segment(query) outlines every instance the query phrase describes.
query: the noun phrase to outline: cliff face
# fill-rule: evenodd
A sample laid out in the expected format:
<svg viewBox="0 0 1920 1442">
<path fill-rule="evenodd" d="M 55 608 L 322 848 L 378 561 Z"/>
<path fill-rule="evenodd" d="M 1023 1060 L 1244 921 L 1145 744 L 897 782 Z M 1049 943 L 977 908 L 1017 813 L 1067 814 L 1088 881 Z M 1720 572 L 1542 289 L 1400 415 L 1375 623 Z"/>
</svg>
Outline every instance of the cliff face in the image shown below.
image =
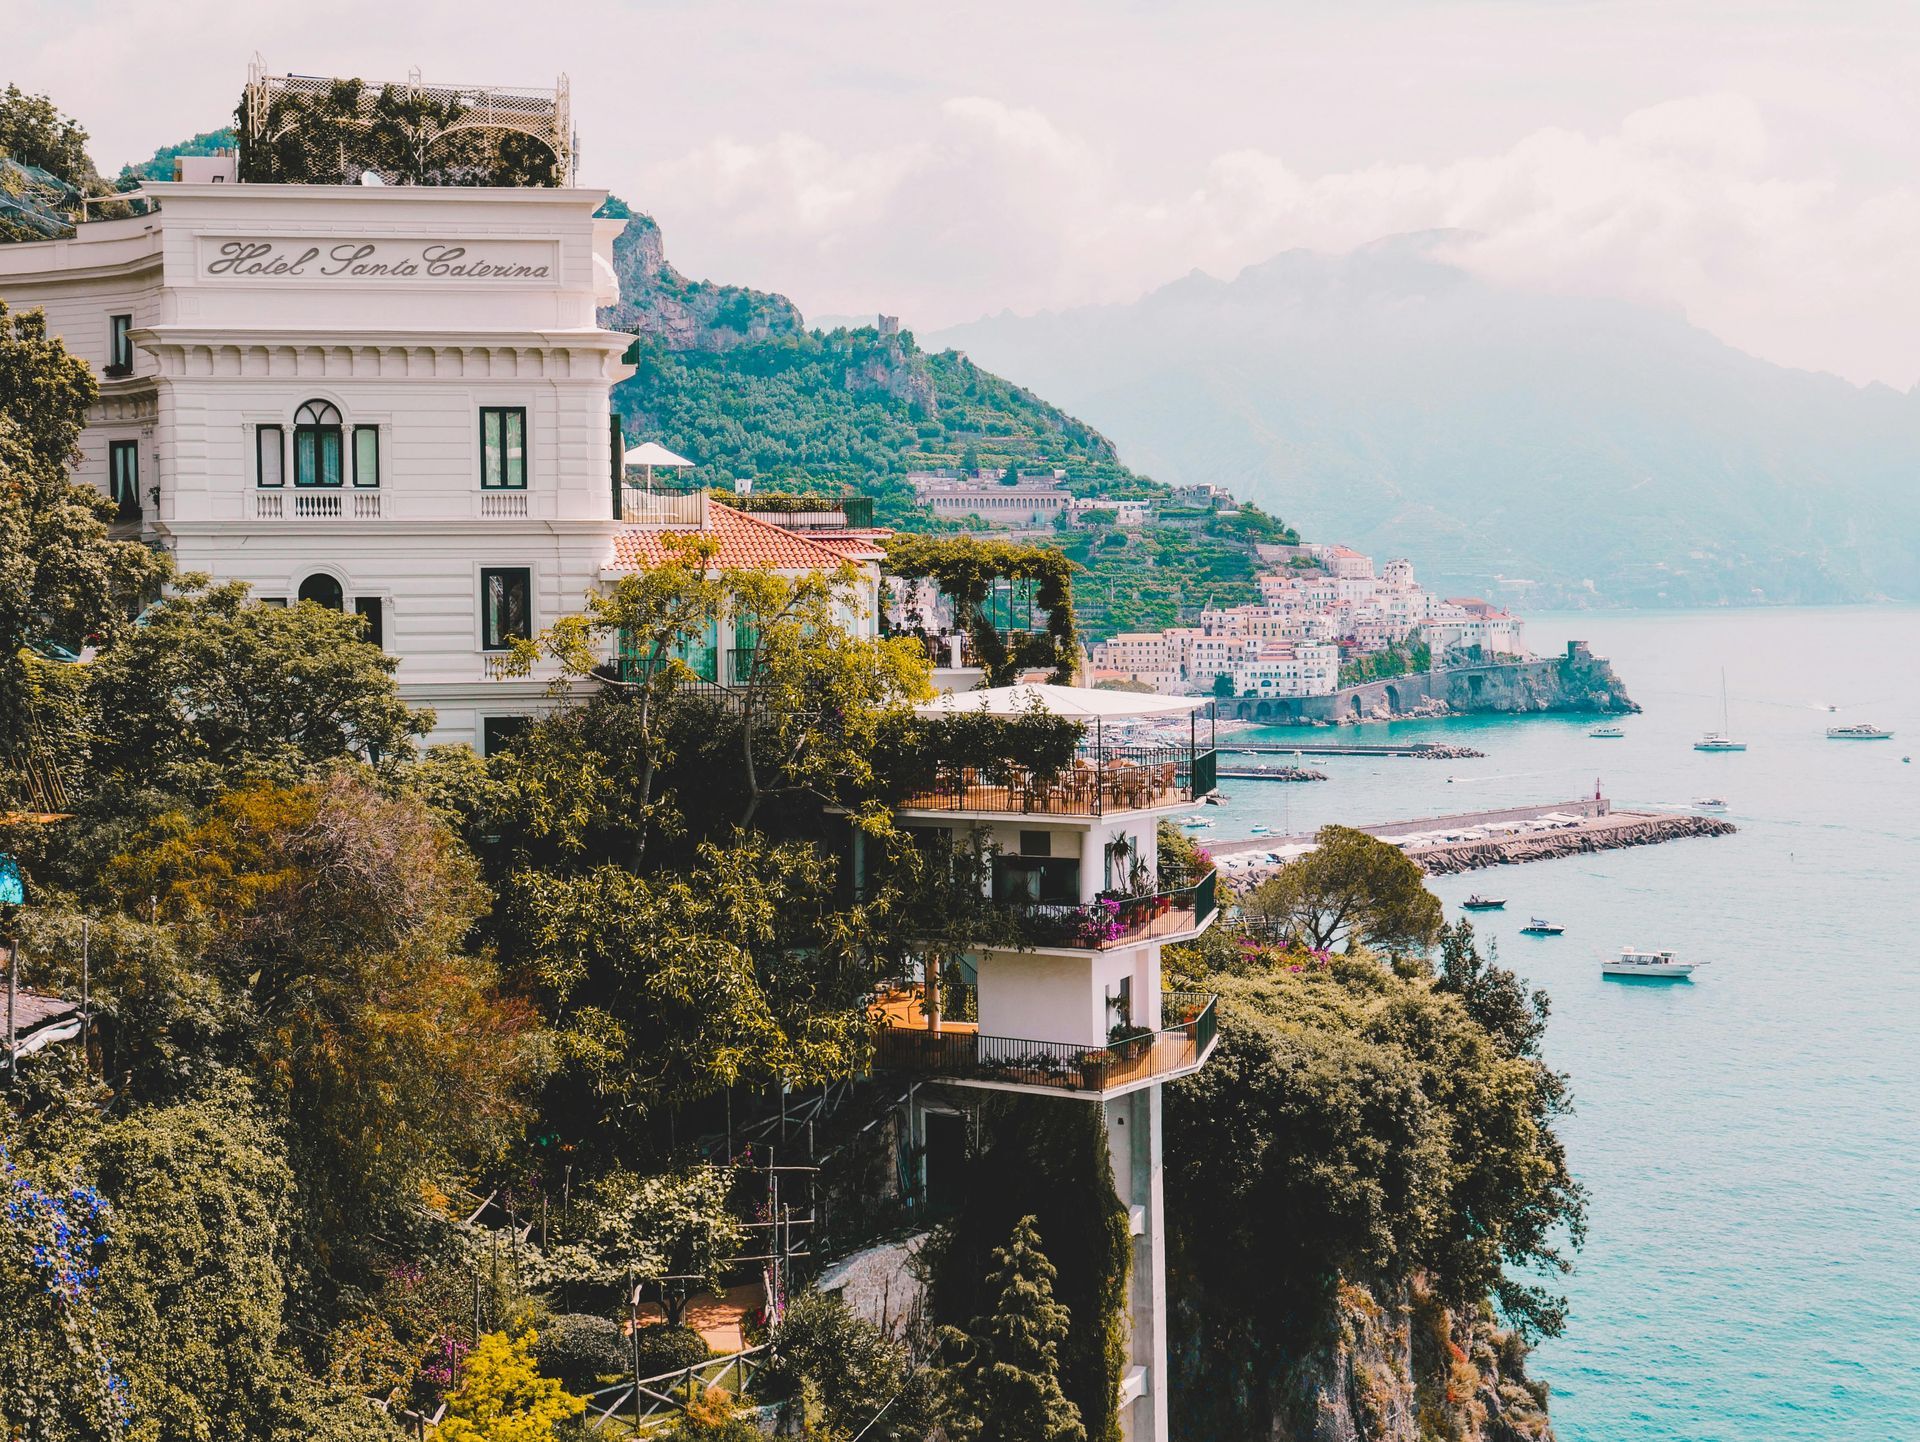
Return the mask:
<svg viewBox="0 0 1920 1442">
<path fill-rule="evenodd" d="M 1343 688 L 1324 696 L 1262 700 L 1244 698 L 1223 703 L 1222 714 L 1265 724 L 1337 724 L 1419 715 L 1520 714 L 1537 713 L 1622 714 L 1640 711 L 1607 660 L 1581 652 L 1563 657 L 1414 674 Z"/>
<path fill-rule="evenodd" d="M 614 267 L 620 283 L 620 303 L 602 310 L 601 320 L 612 329 L 658 338 L 669 350 L 723 352 L 743 343 L 799 333 L 805 329 L 801 312 L 786 297 L 744 288 L 688 280 L 666 261 L 661 230 L 649 216 L 633 214 L 613 246 Z"/>
<path fill-rule="evenodd" d="M 1417 1281 L 1338 1284 L 1325 1341 L 1303 1353 L 1258 1359 L 1260 1325 L 1228 1328 L 1240 1334 L 1234 1364 L 1195 1359 L 1209 1395 L 1203 1407 L 1192 1411 L 1177 1390 L 1174 1400 L 1175 1436 L 1244 1442 L 1553 1442 L 1544 1386 L 1526 1378 L 1524 1344 L 1483 1320 L 1463 1318 L 1443 1306 Z M 1192 1373 L 1175 1358 L 1175 1377 Z"/>
</svg>

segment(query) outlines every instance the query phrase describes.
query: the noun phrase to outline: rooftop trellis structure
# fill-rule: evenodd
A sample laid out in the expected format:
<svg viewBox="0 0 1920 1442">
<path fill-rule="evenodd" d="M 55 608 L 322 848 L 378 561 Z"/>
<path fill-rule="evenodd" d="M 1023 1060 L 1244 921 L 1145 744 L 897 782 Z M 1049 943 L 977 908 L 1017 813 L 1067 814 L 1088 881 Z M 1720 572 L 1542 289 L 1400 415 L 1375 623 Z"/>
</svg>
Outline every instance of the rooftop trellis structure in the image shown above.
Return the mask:
<svg viewBox="0 0 1920 1442">
<path fill-rule="evenodd" d="M 370 174 L 387 184 L 567 186 L 575 183 L 578 143 L 571 127 L 569 79 L 562 73 L 553 89 L 483 85 L 427 85 L 415 70 L 404 82 L 375 82 L 319 76 L 269 75 L 257 55 L 250 65 L 247 85 L 237 115 L 241 180 L 256 183 L 352 184 Z"/>
</svg>

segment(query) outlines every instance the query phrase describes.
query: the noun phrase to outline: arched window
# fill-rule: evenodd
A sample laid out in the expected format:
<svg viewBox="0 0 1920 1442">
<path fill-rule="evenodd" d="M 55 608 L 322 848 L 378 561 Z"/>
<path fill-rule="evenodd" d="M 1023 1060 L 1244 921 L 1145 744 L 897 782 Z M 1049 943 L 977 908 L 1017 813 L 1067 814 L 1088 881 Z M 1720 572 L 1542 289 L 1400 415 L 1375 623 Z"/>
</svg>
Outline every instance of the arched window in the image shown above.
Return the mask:
<svg viewBox="0 0 1920 1442">
<path fill-rule="evenodd" d="M 295 485 L 306 487 L 338 487 L 342 485 L 343 469 L 342 417 L 336 407 L 323 400 L 311 400 L 301 406 L 295 415 L 294 444 Z"/>
<path fill-rule="evenodd" d="M 297 600 L 310 601 L 323 607 L 337 611 L 344 611 L 344 595 L 342 586 L 338 579 L 326 573 L 314 573 L 306 578 L 298 587 Z"/>
</svg>

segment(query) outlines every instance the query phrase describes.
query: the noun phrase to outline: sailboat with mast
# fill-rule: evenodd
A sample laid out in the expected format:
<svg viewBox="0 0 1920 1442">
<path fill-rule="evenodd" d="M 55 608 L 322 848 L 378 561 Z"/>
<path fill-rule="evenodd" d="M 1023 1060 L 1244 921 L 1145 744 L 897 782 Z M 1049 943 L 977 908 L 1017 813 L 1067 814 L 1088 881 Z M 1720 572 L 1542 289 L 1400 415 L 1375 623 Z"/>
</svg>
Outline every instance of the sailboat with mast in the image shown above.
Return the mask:
<svg viewBox="0 0 1920 1442">
<path fill-rule="evenodd" d="M 1707 752 L 1745 752 L 1748 745 L 1743 741 L 1733 739 L 1729 735 L 1729 722 L 1726 674 L 1723 667 L 1722 676 L 1723 725 L 1719 731 L 1706 733 L 1702 738 L 1694 743 L 1694 750 Z"/>
</svg>

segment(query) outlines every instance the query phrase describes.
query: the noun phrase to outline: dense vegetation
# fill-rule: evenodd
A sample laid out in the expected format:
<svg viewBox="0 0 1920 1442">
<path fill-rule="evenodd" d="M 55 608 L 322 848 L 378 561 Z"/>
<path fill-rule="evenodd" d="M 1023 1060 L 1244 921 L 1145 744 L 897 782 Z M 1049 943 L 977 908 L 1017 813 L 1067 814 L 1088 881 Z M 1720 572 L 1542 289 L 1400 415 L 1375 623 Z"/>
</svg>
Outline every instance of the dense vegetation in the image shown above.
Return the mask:
<svg viewBox="0 0 1920 1442">
<path fill-rule="evenodd" d="M 1337 1338 L 1343 1287 L 1413 1282 L 1432 1301 L 1441 1337 L 1462 1355 L 1494 1309 L 1520 1337 L 1558 1333 L 1566 1308 L 1550 1287 L 1582 1237 L 1585 1201 L 1551 1125 L 1567 1104 L 1566 1084 L 1538 1055 L 1547 1002 L 1479 951 L 1469 923 L 1445 933 L 1438 972 L 1416 959 L 1389 968 L 1361 949 L 1335 953 L 1220 934 L 1182 959 L 1221 995 L 1222 1043 L 1210 1066 L 1167 1091 L 1167 1199 L 1173 1228 L 1169 1266 L 1175 1277 L 1175 1408 L 1189 1436 L 1306 1435 L 1314 1402 L 1310 1379 Z M 1472 1403 L 1473 1386 L 1441 1388 L 1458 1410 Z"/>
</svg>

